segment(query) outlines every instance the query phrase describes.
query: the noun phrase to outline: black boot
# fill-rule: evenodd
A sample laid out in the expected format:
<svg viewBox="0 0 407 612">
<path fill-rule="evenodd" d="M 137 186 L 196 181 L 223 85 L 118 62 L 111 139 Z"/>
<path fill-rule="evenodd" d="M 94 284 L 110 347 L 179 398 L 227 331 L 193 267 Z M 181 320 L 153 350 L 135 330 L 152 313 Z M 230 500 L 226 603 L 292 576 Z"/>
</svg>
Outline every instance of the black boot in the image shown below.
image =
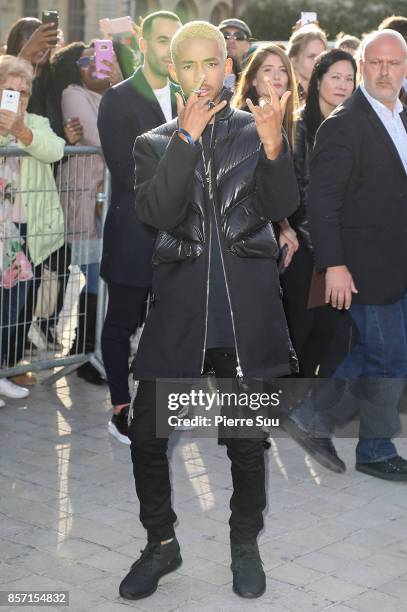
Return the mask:
<svg viewBox="0 0 407 612">
<path fill-rule="evenodd" d="M 159 542 L 149 542 L 143 551 L 141 556 L 131 567 L 130 571 L 120 584 L 119 590 L 121 597 L 133 600 L 147 597 L 156 591 L 160 577 L 177 569 L 182 563 L 179 544 L 175 536 L 172 541 L 163 545 Z"/>
<path fill-rule="evenodd" d="M 292 417 L 288 416 L 281 421 L 281 428 L 289 434 L 311 457 L 323 466 L 336 473 L 344 473 L 346 470 L 346 465 L 339 457 L 330 437 L 320 438 L 314 437 L 308 432 L 301 428 Z"/>
<path fill-rule="evenodd" d="M 256 541 L 249 543 L 241 543 L 231 542 L 231 554 L 232 560 L 231 569 L 233 573 L 233 591 L 240 596 L 246 598 L 256 598 L 262 596 L 266 589 L 266 578 L 262 566 L 262 561 L 259 552 L 258 546 Z"/>
</svg>

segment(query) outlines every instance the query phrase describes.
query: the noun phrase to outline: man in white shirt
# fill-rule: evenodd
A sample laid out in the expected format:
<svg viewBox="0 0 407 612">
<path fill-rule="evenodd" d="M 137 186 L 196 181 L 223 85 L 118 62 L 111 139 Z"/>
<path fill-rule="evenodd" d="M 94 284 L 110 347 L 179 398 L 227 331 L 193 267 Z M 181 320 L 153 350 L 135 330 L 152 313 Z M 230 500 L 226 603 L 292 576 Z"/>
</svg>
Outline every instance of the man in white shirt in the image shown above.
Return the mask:
<svg viewBox="0 0 407 612">
<path fill-rule="evenodd" d="M 308 207 L 317 268 L 324 271 L 326 283 L 325 300 L 334 308 L 348 310 L 358 332 L 353 348 L 323 389 L 292 413 L 286 428 L 319 462 L 337 472 L 343 472 L 346 466 L 337 456 L 330 438 L 336 426 L 350 420 L 358 409 L 360 413 L 359 441 L 356 451 L 356 470 L 387 480 L 407 481 L 407 461 L 400 457 L 391 439 L 400 429 L 398 404 L 407 376 L 407 114 L 398 98 L 407 70 L 407 43 L 398 32 L 385 29 L 368 35 L 362 44 L 360 66 L 363 82 L 353 95 L 324 122 L 318 132 L 311 163 L 311 175 L 308 196 Z M 349 387 L 352 393 L 338 410 L 338 401 Z M 352 379 L 347 387 L 343 379 Z"/>
<path fill-rule="evenodd" d="M 103 153 L 112 178 L 112 190 L 111 203 L 105 222 L 101 274 L 108 286 L 109 302 L 102 337 L 102 349 L 113 409 L 113 414 L 109 426 L 110 433 L 123 443 L 130 444 L 127 434 L 127 424 L 130 399 L 128 382 L 129 340 L 140 320 L 152 278 L 152 254 L 156 233 L 138 220 L 135 211 L 133 145 L 138 136 L 176 117 L 176 104 L 175 93 L 180 89 L 169 82 L 170 46 L 173 35 L 182 26 L 176 14 L 166 11 L 159 11 L 146 16 L 142 26 L 142 36 L 139 43 L 144 56 L 144 64 L 136 70 L 133 76 L 107 91 L 100 104 L 98 126 Z"/>
</svg>

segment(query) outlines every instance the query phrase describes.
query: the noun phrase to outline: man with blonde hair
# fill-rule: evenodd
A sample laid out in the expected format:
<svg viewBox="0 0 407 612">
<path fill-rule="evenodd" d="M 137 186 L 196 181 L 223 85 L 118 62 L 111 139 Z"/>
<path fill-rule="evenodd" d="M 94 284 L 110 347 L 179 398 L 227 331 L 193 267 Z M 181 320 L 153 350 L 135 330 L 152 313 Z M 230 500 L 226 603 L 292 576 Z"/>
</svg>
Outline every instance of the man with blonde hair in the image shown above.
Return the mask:
<svg viewBox="0 0 407 612">
<path fill-rule="evenodd" d="M 172 508 L 167 449 L 170 427 L 159 379 L 176 379 L 178 386 L 186 383 L 186 379 L 199 378 L 206 359 L 214 370 L 220 386 L 228 378 L 229 390 L 246 393 L 253 381 L 264 381 L 291 373 L 294 359 L 290 345 L 281 300 L 276 260 L 278 249 L 271 220 L 278 221 L 292 214 L 298 203 L 298 193 L 287 141 L 282 134 L 281 125 L 289 93 L 280 100 L 276 91 L 269 84 L 269 97 L 258 106 L 248 103 L 254 115 L 231 109 L 228 101 L 230 93 L 223 86 L 225 75 L 231 70 L 231 60 L 226 58 L 225 40 L 219 29 L 206 22 L 191 22 L 178 30 L 172 41 L 173 76 L 179 81 L 187 102 L 178 94 L 178 118 L 138 138 L 135 145 L 136 177 L 136 213 L 142 222 L 159 230 L 153 255 L 153 305 L 148 316 L 133 367 L 134 378 L 140 382 L 137 394 L 132 403 L 132 418 L 129 428 L 134 477 L 140 504 L 140 519 L 147 531 L 148 544 L 119 587 L 121 595 L 129 600 L 146 597 L 155 591 L 161 576 L 178 568 L 182 561 L 174 529 L 176 516 Z M 266 584 L 256 538 L 263 527 L 263 513 L 266 503 L 263 434 L 232 428 L 232 436 L 224 437 L 232 471 L 233 489 L 231 500 L 230 535 L 234 592 L 243 597 L 254 598 L 263 594 Z M 159 425 L 167 417 L 166 434 L 159 438 Z"/>
</svg>

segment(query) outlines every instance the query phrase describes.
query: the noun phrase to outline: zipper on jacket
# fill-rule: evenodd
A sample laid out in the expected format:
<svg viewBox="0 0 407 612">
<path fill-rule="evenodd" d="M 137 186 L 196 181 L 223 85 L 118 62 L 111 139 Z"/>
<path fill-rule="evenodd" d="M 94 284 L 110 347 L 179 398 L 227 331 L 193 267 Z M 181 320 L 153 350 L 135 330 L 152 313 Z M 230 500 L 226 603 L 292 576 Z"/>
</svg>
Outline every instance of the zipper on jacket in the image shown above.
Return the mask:
<svg viewBox="0 0 407 612">
<path fill-rule="evenodd" d="M 211 233 L 209 223 L 209 215 L 207 215 L 208 219 L 207 227 L 209 228 L 209 233 L 208 231 L 209 236 L 208 257 L 208 267 L 206 287 L 206 295 L 205 318 L 205 323 L 204 338 L 202 355 L 201 368 L 201 375 L 204 371 L 204 367 L 206 348 L 207 337 L 208 321 L 208 316 L 209 294 L 210 273 L 211 257 Z M 204 181 L 207 182 L 206 175 Z M 205 191 L 207 189 L 205 185 Z"/>
<path fill-rule="evenodd" d="M 214 166 L 213 151 L 216 117 L 215 118 L 210 140 L 210 148 L 209 171 L 208 173 L 209 177 L 209 181 L 210 194 L 212 201 L 215 223 L 218 240 L 224 278 L 228 299 L 235 345 L 237 363 L 236 372 L 238 378 L 243 378 L 243 372 L 239 356 L 236 334 L 234 318 L 228 283 L 227 278 L 219 229 L 215 201 L 215 189 L 213 189 L 212 180 L 212 170 Z M 204 350 L 205 352 L 205 345 Z"/>
</svg>

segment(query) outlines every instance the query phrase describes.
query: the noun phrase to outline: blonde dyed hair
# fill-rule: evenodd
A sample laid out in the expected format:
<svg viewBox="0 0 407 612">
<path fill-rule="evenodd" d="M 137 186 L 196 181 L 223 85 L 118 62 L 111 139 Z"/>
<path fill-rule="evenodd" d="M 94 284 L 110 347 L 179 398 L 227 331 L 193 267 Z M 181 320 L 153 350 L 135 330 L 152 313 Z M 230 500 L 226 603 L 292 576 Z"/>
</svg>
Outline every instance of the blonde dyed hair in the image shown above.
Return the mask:
<svg viewBox="0 0 407 612">
<path fill-rule="evenodd" d="M 191 21 L 181 27 L 175 34 L 171 42 L 171 53 L 172 61 L 175 63 L 177 56 L 179 47 L 184 41 L 199 38 L 213 40 L 217 42 L 224 58 L 226 61 L 227 53 L 226 42 L 222 33 L 217 27 L 205 21 Z"/>
<path fill-rule="evenodd" d="M 34 76 L 33 68 L 29 62 L 14 56 L 8 55 L 2 55 L 0 58 L 0 86 L 6 81 L 9 76 L 17 77 L 21 78 L 25 81 L 26 87 L 30 94 L 32 90 L 32 83 Z"/>
</svg>

